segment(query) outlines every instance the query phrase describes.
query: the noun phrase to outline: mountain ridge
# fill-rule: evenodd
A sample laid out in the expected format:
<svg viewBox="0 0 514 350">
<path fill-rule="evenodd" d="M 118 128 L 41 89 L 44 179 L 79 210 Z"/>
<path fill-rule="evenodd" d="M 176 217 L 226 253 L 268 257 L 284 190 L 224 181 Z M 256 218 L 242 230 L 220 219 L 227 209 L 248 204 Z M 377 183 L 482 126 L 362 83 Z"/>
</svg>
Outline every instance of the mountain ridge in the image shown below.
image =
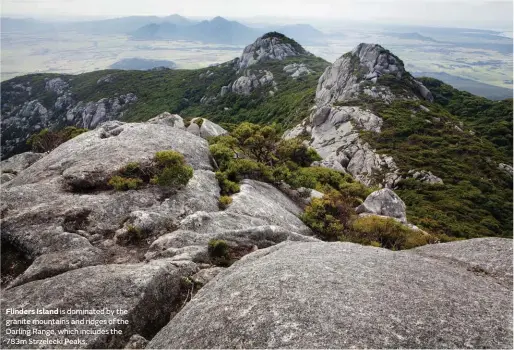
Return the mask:
<svg viewBox="0 0 514 350">
<path fill-rule="evenodd" d="M 216 66 L 195 70 L 181 70 L 150 72 L 120 71 L 113 70 L 88 73 L 75 76 L 41 74 L 18 78 L 2 83 L 2 114 L 2 137 L 4 156 L 29 149 L 25 142 L 29 135 L 45 128 L 60 128 L 64 125 L 93 128 L 105 120 L 144 121 L 167 110 L 190 118 L 207 116 L 229 130 L 242 121 L 270 124 L 277 123 L 290 135 L 311 138 L 310 144 L 325 158 L 319 164 L 350 174 L 366 184 L 392 187 L 405 195 L 416 224 L 455 236 L 508 234 L 510 225 L 509 214 L 512 210 L 507 198 L 511 190 L 509 168 L 511 161 L 506 145 L 511 144 L 512 134 L 502 123 L 496 124 L 489 121 L 508 119 L 513 107 L 508 102 L 497 108 L 486 99 L 475 99 L 471 94 L 463 100 L 458 92 L 443 97 L 438 86 L 434 96 L 421 81 L 414 79 L 404 68 L 402 60 L 379 45 L 361 44 L 332 64 L 310 54 L 295 41 L 279 33 L 270 32 L 247 46 L 240 57 Z M 481 223 L 478 216 L 467 225 L 462 225 L 462 212 L 472 216 L 473 206 L 483 208 Z M 413 188 L 423 188 L 426 192 L 440 197 L 439 202 L 428 201 L 414 192 Z M 490 119 L 486 126 L 472 122 L 475 115 Z M 447 109 L 459 105 L 469 109 L 466 115 L 453 108 L 451 114 Z M 487 187 L 493 189 L 488 202 L 483 202 Z M 482 106 L 490 106 L 486 116 L 478 112 Z M 438 225 L 427 219 L 435 215 L 440 217 Z M 466 194 L 477 192 L 471 201 Z M 454 207 L 447 205 L 458 197 Z M 437 153 L 447 155 L 445 160 Z"/>
</svg>

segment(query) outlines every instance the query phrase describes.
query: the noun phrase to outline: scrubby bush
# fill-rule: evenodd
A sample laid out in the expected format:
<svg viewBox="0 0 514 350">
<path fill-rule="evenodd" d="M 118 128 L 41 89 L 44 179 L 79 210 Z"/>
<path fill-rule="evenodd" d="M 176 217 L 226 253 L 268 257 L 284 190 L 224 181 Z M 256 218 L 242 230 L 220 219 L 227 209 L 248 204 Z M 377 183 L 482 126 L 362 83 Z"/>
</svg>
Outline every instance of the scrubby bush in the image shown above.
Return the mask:
<svg viewBox="0 0 514 350">
<path fill-rule="evenodd" d="M 202 118 L 198 118 L 194 120 L 194 123 L 200 127 L 203 125 L 204 119 Z"/>
<path fill-rule="evenodd" d="M 218 181 L 222 195 L 230 195 L 236 193 L 240 191 L 240 187 L 238 183 L 229 180 L 224 172 L 219 172 L 219 171 L 215 174 Z"/>
<path fill-rule="evenodd" d="M 232 202 L 233 201 L 232 197 L 228 196 L 221 196 L 219 199 L 219 208 L 223 210 L 227 208 Z"/>
<path fill-rule="evenodd" d="M 226 241 L 222 240 L 215 239 L 211 239 L 208 243 L 208 251 L 211 257 L 216 258 L 227 258 L 228 256 L 229 251 L 229 247 Z"/>
<path fill-rule="evenodd" d="M 276 153 L 278 160 L 287 161 L 291 161 L 302 167 L 307 167 L 311 165 L 314 161 L 318 161 L 322 159 L 313 148 L 308 147 L 304 144 L 300 138 L 294 138 L 287 140 L 282 140 L 277 144 Z"/>
<path fill-rule="evenodd" d="M 304 212 L 301 216 L 302 221 L 314 231 L 316 235 L 325 240 L 332 241 L 338 240 L 344 233 L 345 228 L 355 214 L 354 210 L 351 204 L 351 200 L 335 190 L 327 193 L 321 198 L 316 198 L 312 199 L 311 203 L 306 207 Z"/>
<path fill-rule="evenodd" d="M 89 130 L 88 129 L 78 128 L 70 126 L 58 131 L 52 131 L 48 129 L 42 129 L 39 133 L 31 135 L 26 142 L 31 147 L 34 152 L 48 152 L 54 149 L 61 144 Z"/>
<path fill-rule="evenodd" d="M 117 175 L 112 177 L 111 178 L 108 182 L 108 184 L 116 190 L 118 191 L 122 191 L 133 190 L 137 189 L 143 185 L 143 181 L 141 179 L 137 178 L 129 178 Z"/>
<path fill-rule="evenodd" d="M 435 242 L 436 238 L 430 235 L 417 230 L 412 229 L 391 218 L 383 218 L 375 216 L 361 217 L 354 221 L 351 228 L 341 239 L 344 240 L 367 245 L 375 245 L 380 244 L 381 247 L 396 250 L 409 249 Z"/>
<path fill-rule="evenodd" d="M 177 188 L 181 186 L 185 186 L 193 176 L 193 168 L 187 165 L 183 155 L 175 151 L 169 150 L 167 151 L 160 151 L 155 154 L 154 161 L 156 165 L 157 171 L 156 175 L 152 179 L 152 184 L 157 184 L 164 187 Z"/>
<path fill-rule="evenodd" d="M 140 188 L 144 184 L 150 183 L 173 189 L 186 185 L 193 176 L 193 168 L 187 165 L 183 155 L 175 151 L 170 150 L 157 152 L 154 157 L 152 162 L 144 165 L 137 162 L 132 162 L 128 163 L 116 172 L 118 173 L 109 179 L 108 184 L 116 190 L 121 191 Z"/>
<path fill-rule="evenodd" d="M 217 143 L 212 145 L 209 148 L 212 156 L 216 162 L 217 166 L 221 169 L 225 170 L 228 166 L 229 162 L 233 160 L 235 155 L 235 152 L 231 149 L 225 145 Z"/>
</svg>

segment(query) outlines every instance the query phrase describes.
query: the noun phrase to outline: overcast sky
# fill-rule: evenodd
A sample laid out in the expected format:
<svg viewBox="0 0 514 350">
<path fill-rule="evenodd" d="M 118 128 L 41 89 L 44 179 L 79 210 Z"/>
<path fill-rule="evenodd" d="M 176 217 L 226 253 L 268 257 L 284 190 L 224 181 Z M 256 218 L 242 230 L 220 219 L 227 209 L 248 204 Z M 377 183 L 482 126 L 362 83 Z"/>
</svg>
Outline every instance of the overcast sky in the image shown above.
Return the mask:
<svg viewBox="0 0 514 350">
<path fill-rule="evenodd" d="M 387 0 L 358 1 L 354 0 L 211 0 L 79 0 L 1 0 L 3 16 L 14 15 L 28 17 L 83 17 L 117 17 L 131 15 L 154 15 L 163 16 L 176 13 L 186 16 L 207 17 L 221 16 L 232 18 L 272 17 L 306 19 L 350 19 L 362 21 L 371 21 L 390 22 L 402 24 L 431 24 L 435 25 L 501 28 L 511 28 L 513 19 L 513 1 L 501 0 Z"/>
</svg>

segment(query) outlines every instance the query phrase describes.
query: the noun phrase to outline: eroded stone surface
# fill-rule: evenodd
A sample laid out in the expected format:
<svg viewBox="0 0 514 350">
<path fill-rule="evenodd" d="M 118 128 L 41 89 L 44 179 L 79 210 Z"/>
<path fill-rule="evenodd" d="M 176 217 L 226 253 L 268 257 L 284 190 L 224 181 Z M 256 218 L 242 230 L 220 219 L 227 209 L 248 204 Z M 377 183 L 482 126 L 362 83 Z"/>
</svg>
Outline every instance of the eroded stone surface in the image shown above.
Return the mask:
<svg viewBox="0 0 514 350">
<path fill-rule="evenodd" d="M 494 277 L 474 273 L 466 268 L 443 260 L 424 257 L 413 251 L 396 252 L 348 243 L 283 243 L 248 255 L 210 281 L 182 311 L 150 341 L 149 348 L 421 348 L 512 348 L 512 288 L 497 283 Z M 495 253 L 477 241 L 474 249 L 480 248 L 485 256 Z M 512 260 L 500 262 L 512 270 Z M 445 244 L 423 247 L 428 250 Z M 512 245 L 511 241 L 504 239 L 503 245 Z"/>
</svg>

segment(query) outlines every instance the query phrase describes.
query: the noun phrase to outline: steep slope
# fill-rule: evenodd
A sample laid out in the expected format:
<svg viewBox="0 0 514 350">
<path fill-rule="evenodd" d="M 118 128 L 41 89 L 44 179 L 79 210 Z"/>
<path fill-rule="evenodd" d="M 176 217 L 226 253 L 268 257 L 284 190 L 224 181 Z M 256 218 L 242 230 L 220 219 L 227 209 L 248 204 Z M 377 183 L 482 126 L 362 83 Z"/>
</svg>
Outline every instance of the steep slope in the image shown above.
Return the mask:
<svg viewBox="0 0 514 350">
<path fill-rule="evenodd" d="M 35 74 L 15 78 L 2 83 L 2 158 L 26 150 L 25 140 L 32 134 L 44 128 L 60 128 L 65 125 L 93 128 L 101 121 L 116 119 L 132 121 L 144 121 L 166 110 L 186 117 L 207 116 L 212 120 L 232 123 L 247 120 L 258 122 L 269 122 L 274 121 L 291 126 L 306 116 L 313 102 L 315 82 L 329 63 L 308 53 L 296 42 L 278 33 L 270 33 L 248 46 L 240 57 L 220 65 L 197 70 L 149 71 L 99 71 L 77 75 Z"/>
<path fill-rule="evenodd" d="M 497 120 L 493 112 L 483 111 L 476 105 L 468 109 L 454 108 L 454 116 L 440 104 L 451 106 L 456 99 L 443 99 L 437 88 L 435 97 L 426 86 L 406 72 L 400 59 L 378 45 L 360 44 L 351 52 L 344 55 L 325 71 L 319 81 L 316 93 L 316 107 L 304 122 L 285 133 L 286 138 L 303 135 L 324 159 L 320 164 L 352 175 L 367 185 L 378 185 L 394 188 L 407 204 L 409 220 L 426 230 L 461 237 L 474 237 L 484 235 L 512 235 L 512 174 L 508 164 L 512 163 L 510 156 L 499 150 L 488 139 L 487 128 L 480 123 L 481 115 L 491 115 L 490 121 L 502 125 L 509 119 L 508 111 L 513 112 L 509 102 L 490 102 L 492 111 L 499 108 L 505 113 L 504 121 Z M 504 129 L 497 132 L 496 137 L 511 147 L 511 131 Z M 489 104 L 482 100 L 482 106 Z"/>
<path fill-rule="evenodd" d="M 460 91 L 447 84 L 444 84 L 442 81 L 430 78 L 421 78 L 420 80 L 433 92 L 436 102 L 463 121 L 476 132 L 490 141 L 498 148 L 503 151 L 507 158 L 512 157 L 513 147 L 512 149 L 513 141 L 512 135 L 513 125 L 513 99 L 511 98 L 500 101 L 494 101 L 481 97 L 477 96 L 465 91 Z"/>
</svg>

